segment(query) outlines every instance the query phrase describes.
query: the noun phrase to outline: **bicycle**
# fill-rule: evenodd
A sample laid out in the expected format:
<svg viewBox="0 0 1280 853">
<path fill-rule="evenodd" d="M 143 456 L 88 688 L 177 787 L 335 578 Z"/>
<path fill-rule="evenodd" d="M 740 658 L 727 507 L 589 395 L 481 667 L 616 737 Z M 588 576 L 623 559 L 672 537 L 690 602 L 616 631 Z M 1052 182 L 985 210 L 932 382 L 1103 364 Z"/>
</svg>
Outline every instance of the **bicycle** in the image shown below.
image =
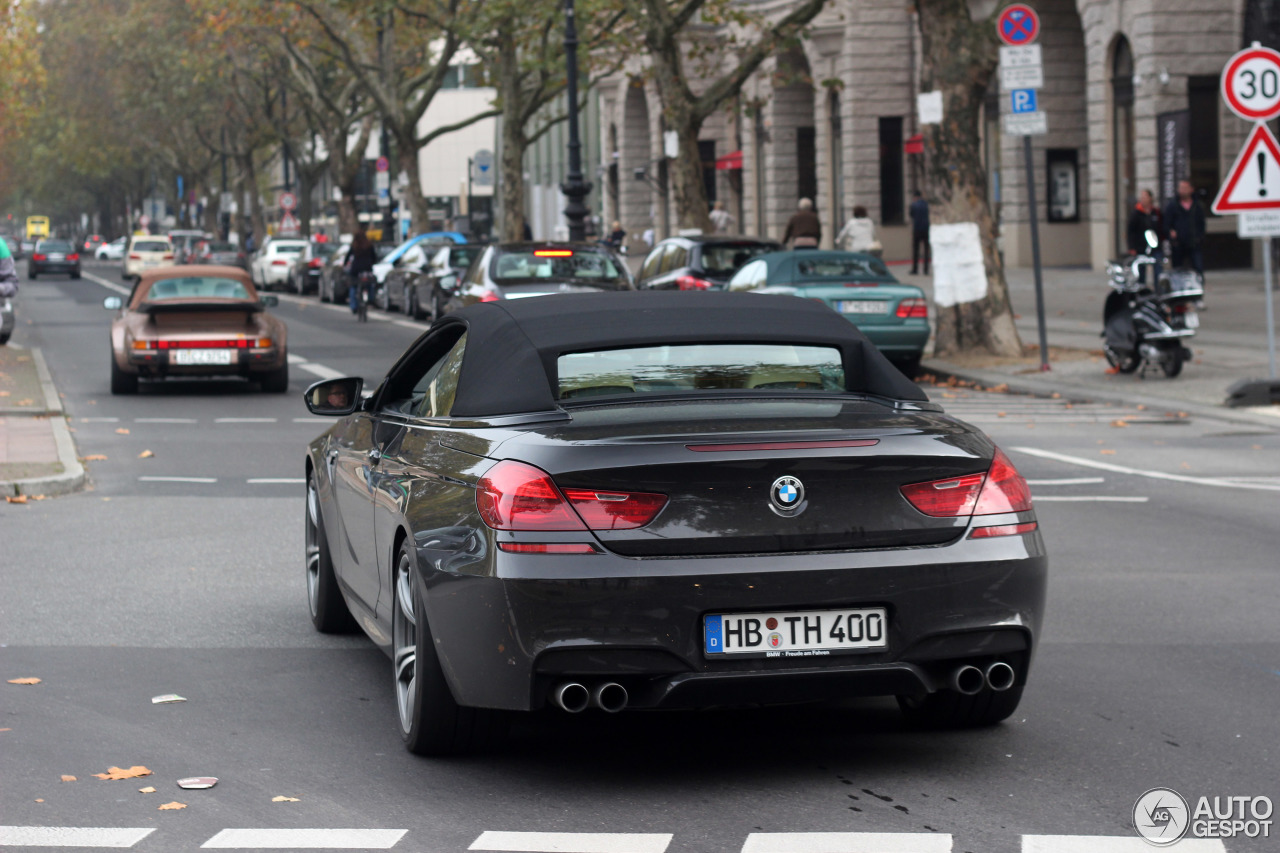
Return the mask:
<svg viewBox="0 0 1280 853">
<path fill-rule="evenodd" d="M 359 273 L 356 284 L 357 290 L 357 317 L 359 322 L 367 322 L 369 304 L 374 282 L 374 275 L 370 272 Z"/>
</svg>

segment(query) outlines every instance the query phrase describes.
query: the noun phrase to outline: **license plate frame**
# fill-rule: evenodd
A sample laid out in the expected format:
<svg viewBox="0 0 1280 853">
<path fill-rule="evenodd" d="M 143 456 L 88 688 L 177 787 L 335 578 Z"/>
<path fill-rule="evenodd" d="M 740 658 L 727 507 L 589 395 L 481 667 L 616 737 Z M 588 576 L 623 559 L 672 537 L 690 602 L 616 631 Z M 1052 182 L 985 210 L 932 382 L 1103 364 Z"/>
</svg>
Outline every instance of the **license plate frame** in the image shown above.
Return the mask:
<svg viewBox="0 0 1280 853">
<path fill-rule="evenodd" d="M 716 613 L 703 616 L 704 657 L 721 658 L 753 654 L 764 657 L 801 657 L 824 656 L 835 653 L 883 651 L 888 648 L 888 608 L 872 606 L 818 610 Z M 807 628 L 817 632 L 817 642 L 810 642 Z"/>
<path fill-rule="evenodd" d="M 213 348 L 205 349 L 180 349 L 173 351 L 173 363 L 182 366 L 231 366 L 234 362 L 234 353 L 231 349 Z"/>
<path fill-rule="evenodd" d="M 838 300 L 838 311 L 843 314 L 878 315 L 888 314 L 889 301 L 881 300 Z"/>
</svg>

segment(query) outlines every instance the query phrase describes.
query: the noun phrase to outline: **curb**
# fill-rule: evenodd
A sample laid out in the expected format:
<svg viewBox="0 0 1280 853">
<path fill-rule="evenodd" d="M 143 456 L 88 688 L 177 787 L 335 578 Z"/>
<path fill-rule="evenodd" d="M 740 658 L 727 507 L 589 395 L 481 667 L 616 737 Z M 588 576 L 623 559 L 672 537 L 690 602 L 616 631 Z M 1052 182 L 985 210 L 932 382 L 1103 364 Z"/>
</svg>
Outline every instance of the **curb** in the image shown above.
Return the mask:
<svg viewBox="0 0 1280 853">
<path fill-rule="evenodd" d="M 68 428 L 60 398 L 40 349 L 34 347 L 30 350 L 40 384 L 45 397 L 45 412 L 30 414 L 48 416 L 58 454 L 58 460 L 65 470 L 61 474 L 10 481 L 0 481 L 0 496 L 38 495 L 55 496 L 69 494 L 79 490 L 84 486 L 86 478 L 85 469 L 79 460 L 73 438 Z"/>
<path fill-rule="evenodd" d="M 1163 397 L 1102 389 L 1056 380 L 1051 381 L 1025 376 L 1011 376 L 1001 372 L 957 368 L 942 361 L 924 361 L 921 365 L 920 373 L 931 373 L 942 380 L 952 377 L 990 387 L 1005 385 L 1011 393 L 1048 397 L 1055 393 L 1074 403 L 1103 402 L 1124 405 L 1142 404 L 1148 408 L 1180 411 L 1202 418 L 1210 418 L 1234 423 L 1265 426 L 1280 431 L 1280 417 L 1228 408 L 1211 406 Z"/>
</svg>

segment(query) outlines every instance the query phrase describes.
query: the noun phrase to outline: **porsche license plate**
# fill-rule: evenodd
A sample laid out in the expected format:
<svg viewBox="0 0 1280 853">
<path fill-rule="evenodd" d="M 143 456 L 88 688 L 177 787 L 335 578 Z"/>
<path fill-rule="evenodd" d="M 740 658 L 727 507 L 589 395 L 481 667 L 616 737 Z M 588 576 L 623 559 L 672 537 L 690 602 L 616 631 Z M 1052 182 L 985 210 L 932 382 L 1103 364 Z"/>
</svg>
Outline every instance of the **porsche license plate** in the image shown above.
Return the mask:
<svg viewBox="0 0 1280 853">
<path fill-rule="evenodd" d="M 708 615 L 704 617 L 704 642 L 706 655 L 755 653 L 776 657 L 796 657 L 825 655 L 833 651 L 887 648 L 887 617 L 885 608 L 860 608 L 860 609 Z"/>
<path fill-rule="evenodd" d="M 185 350 L 175 350 L 174 355 L 174 364 L 189 366 L 226 365 L 233 364 L 233 352 L 228 349 L 187 349 Z"/>
<path fill-rule="evenodd" d="M 837 303 L 840 313 L 849 314 L 884 314 L 888 312 L 888 302 L 871 300 L 842 300 Z"/>
</svg>

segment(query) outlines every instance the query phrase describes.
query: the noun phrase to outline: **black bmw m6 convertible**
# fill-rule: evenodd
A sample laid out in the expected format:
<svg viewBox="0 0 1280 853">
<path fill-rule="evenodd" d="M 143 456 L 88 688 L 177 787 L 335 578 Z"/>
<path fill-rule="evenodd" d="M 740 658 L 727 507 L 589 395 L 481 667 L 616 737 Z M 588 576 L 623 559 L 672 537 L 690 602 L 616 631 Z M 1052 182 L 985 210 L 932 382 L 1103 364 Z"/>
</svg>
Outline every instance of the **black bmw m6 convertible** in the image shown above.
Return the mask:
<svg viewBox="0 0 1280 853">
<path fill-rule="evenodd" d="M 1017 709 L 1043 618 L 1047 559 L 1026 482 L 984 433 L 945 414 L 844 319 L 822 305 L 792 297 L 728 293 L 623 292 L 553 296 L 472 305 L 438 320 L 398 361 L 369 397 L 355 378 L 320 381 L 306 392 L 310 411 L 341 418 L 310 445 L 307 457 L 306 574 L 312 619 L 321 632 L 361 628 L 390 655 L 400 726 L 408 749 L 425 755 L 463 752 L 493 741 L 512 712 L 552 707 L 567 711 L 730 706 L 893 694 L 910 721 L 929 726 L 977 726 L 1000 722 Z"/>
</svg>

